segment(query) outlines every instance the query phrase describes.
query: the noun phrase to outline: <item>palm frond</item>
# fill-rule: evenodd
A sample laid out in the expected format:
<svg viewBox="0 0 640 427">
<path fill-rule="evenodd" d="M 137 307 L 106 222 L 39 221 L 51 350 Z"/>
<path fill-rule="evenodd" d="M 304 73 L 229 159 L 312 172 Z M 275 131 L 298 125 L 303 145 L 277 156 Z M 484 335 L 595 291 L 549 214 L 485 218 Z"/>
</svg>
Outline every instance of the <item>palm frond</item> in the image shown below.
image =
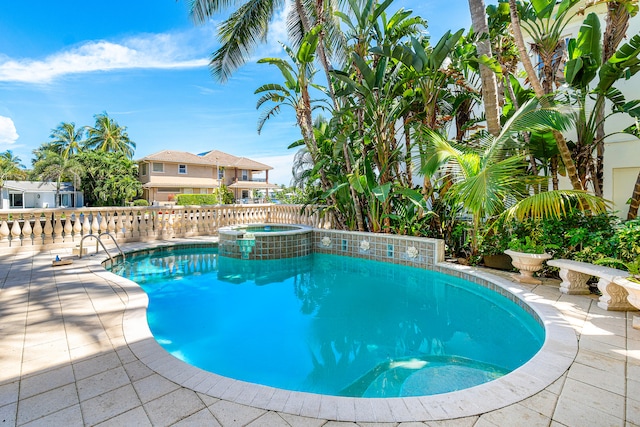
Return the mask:
<svg viewBox="0 0 640 427">
<path fill-rule="evenodd" d="M 284 0 L 249 0 L 232 13 L 229 18 L 220 25 L 218 32 L 222 45 L 212 56 L 210 63 L 210 70 L 213 76 L 221 82 L 226 82 L 232 73 L 246 62 L 255 48 L 265 40 L 269 27 L 270 22 L 276 10 L 284 5 Z"/>
<path fill-rule="evenodd" d="M 610 202 L 601 198 L 580 190 L 553 190 L 532 195 L 516 203 L 502 215 L 507 219 L 513 219 L 522 220 L 526 218 L 540 219 L 549 218 L 561 218 L 574 208 L 578 208 L 582 210 L 586 210 L 596 214 L 604 213 L 610 205 Z"/>
<path fill-rule="evenodd" d="M 270 118 L 276 115 L 280 112 L 280 105 L 277 105 L 273 107 L 273 108 L 265 110 L 260 116 L 258 120 L 257 129 L 258 134 L 260 134 L 263 127 L 266 121 Z"/>
</svg>

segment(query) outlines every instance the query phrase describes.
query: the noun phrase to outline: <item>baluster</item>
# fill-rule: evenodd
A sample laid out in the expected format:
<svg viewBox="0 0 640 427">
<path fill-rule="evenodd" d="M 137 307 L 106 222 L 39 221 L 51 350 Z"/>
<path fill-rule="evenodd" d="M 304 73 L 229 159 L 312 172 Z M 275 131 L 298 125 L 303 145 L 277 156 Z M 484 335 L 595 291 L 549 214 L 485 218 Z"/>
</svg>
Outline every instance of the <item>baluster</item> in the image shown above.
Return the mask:
<svg viewBox="0 0 640 427">
<path fill-rule="evenodd" d="M 100 212 L 99 215 L 100 216 L 99 231 L 100 233 L 107 232 L 108 230 L 108 226 L 107 217 L 109 214 L 109 212 Z"/>
<path fill-rule="evenodd" d="M 148 226 L 149 227 L 148 217 L 151 213 L 145 210 L 146 209 L 141 209 L 139 213 L 140 215 L 140 219 L 139 232 L 140 240 L 146 240 L 149 234 Z"/>
<path fill-rule="evenodd" d="M 21 246 L 22 242 L 20 237 L 22 233 L 22 232 L 19 221 L 18 215 L 16 215 L 14 219 L 13 224 L 11 230 L 11 235 L 12 237 L 11 242 L 11 246 Z"/>
<path fill-rule="evenodd" d="M 123 211 L 122 214 L 124 223 L 123 223 L 125 239 L 131 238 L 132 234 L 132 224 L 130 218 L 129 212 L 127 211 Z"/>
<path fill-rule="evenodd" d="M 176 210 L 176 216 L 175 220 L 178 224 L 177 225 L 177 231 L 180 236 L 188 236 L 190 233 L 190 226 L 189 209 L 185 208 L 178 213 Z M 176 227 L 176 225 L 173 226 Z"/>
<path fill-rule="evenodd" d="M 195 208 L 197 209 L 191 209 L 190 212 L 190 232 L 192 236 L 200 234 L 199 233 L 199 229 L 198 224 L 200 217 L 201 213 L 201 209 L 199 208 Z"/>
<path fill-rule="evenodd" d="M 62 231 L 63 233 L 63 228 L 61 220 L 61 217 L 62 213 L 57 213 L 55 212 L 51 215 L 53 215 L 53 242 L 56 243 L 61 243 L 63 240 Z"/>
<path fill-rule="evenodd" d="M 198 235 L 208 234 L 207 224 L 208 215 L 211 209 L 207 208 L 200 208 L 197 215 L 196 220 L 196 228 Z"/>
<path fill-rule="evenodd" d="M 130 211 L 130 215 L 131 221 L 130 220 L 131 228 L 131 237 L 136 241 L 140 241 L 139 222 L 138 216 L 140 212 L 139 208 L 138 210 L 134 209 Z"/>
<path fill-rule="evenodd" d="M 41 214 L 37 213 L 36 212 L 34 220 L 33 233 L 33 244 L 39 246 L 43 244 L 43 230 L 41 222 Z"/>
<path fill-rule="evenodd" d="M 125 238 L 125 224 L 122 212 L 120 212 L 114 211 L 114 215 L 117 214 L 116 231 L 116 233 L 114 237 L 118 240 L 121 240 Z"/>
<path fill-rule="evenodd" d="M 157 234 L 156 238 L 159 239 L 164 239 L 168 234 L 167 227 L 168 229 L 168 224 L 167 222 L 168 218 L 168 214 L 165 213 L 165 211 L 160 211 L 158 214 L 158 221 Z"/>
<path fill-rule="evenodd" d="M 89 220 L 90 213 L 86 213 L 85 215 L 84 213 L 83 231 L 83 235 L 86 235 L 91 234 L 91 224 Z"/>
<path fill-rule="evenodd" d="M 74 241 L 80 241 L 82 237 L 82 226 L 81 215 L 80 217 L 81 212 L 77 210 L 74 214 L 73 229 L 73 237 Z"/>
<path fill-rule="evenodd" d="M 44 235 L 44 239 L 43 243 L 46 245 L 52 244 L 54 240 L 53 239 L 53 235 L 54 229 L 52 225 L 51 218 L 50 214 L 46 214 L 45 217 L 45 224 L 43 229 Z"/>
<path fill-rule="evenodd" d="M 209 208 L 207 214 L 206 222 L 205 231 L 208 234 L 213 234 L 217 233 L 217 218 L 218 210 L 214 208 Z"/>
<path fill-rule="evenodd" d="M 188 209 L 184 209 L 181 220 L 181 224 L 180 226 L 182 235 L 186 237 L 191 235 L 191 210 Z"/>
<path fill-rule="evenodd" d="M 175 233 L 174 228 L 173 229 L 174 223 L 174 213 L 169 213 L 165 216 L 167 216 L 166 220 L 164 224 L 166 232 L 166 238 L 174 237 Z"/>
<path fill-rule="evenodd" d="M 180 209 L 176 209 L 174 205 L 174 208 L 171 212 L 170 217 L 169 215 L 171 227 L 171 235 L 174 237 L 182 237 L 186 230 L 183 229 L 183 222 L 182 217 L 184 211 Z"/>
<path fill-rule="evenodd" d="M 210 209 L 209 210 L 209 214 L 207 220 L 207 233 L 210 234 L 216 234 L 218 229 L 219 212 L 220 212 L 218 208 L 212 208 Z"/>
<path fill-rule="evenodd" d="M 8 218 L 4 217 L 0 219 L 0 247 L 9 247 L 10 245 L 10 241 L 8 237 L 10 233 L 10 230 L 7 223 L 7 219 Z"/>
<path fill-rule="evenodd" d="M 24 220 L 24 223 L 22 229 L 22 245 L 25 246 L 32 246 L 34 243 L 32 238 L 32 234 L 33 230 L 30 223 L 31 218 L 31 214 L 27 214 L 23 216 Z"/>
<path fill-rule="evenodd" d="M 72 213 L 70 212 L 63 212 L 65 219 L 63 230 L 63 241 L 66 242 L 72 242 L 73 240 L 73 227 L 71 223 L 72 221 L 71 222 Z"/>
<path fill-rule="evenodd" d="M 112 211 L 108 213 L 109 219 L 107 225 L 107 230 L 111 235 L 116 236 L 116 227 L 117 227 L 115 219 L 115 213 L 116 212 Z"/>
<path fill-rule="evenodd" d="M 153 229 L 152 231 L 153 235 L 153 239 L 157 239 L 161 237 L 161 231 L 162 227 L 159 211 L 155 211 L 153 214 Z"/>
</svg>

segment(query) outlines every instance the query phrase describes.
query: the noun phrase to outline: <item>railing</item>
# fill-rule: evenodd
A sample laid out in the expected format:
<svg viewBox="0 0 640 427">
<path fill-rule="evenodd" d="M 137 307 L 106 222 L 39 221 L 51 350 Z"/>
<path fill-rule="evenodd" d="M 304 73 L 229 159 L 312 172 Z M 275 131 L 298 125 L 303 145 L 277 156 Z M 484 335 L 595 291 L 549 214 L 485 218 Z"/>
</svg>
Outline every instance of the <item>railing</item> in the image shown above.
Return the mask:
<svg viewBox="0 0 640 427">
<path fill-rule="evenodd" d="M 298 205 L 252 204 L 246 205 L 191 206 L 155 207 L 119 207 L 4 210 L 0 211 L 0 249 L 71 247 L 78 245 L 83 236 L 108 232 L 121 242 L 164 240 L 176 237 L 215 235 L 220 227 L 239 224 L 262 223 L 302 224 L 318 228 L 331 228 L 331 218 L 321 218 L 317 210 L 310 206 L 303 208 Z"/>
</svg>

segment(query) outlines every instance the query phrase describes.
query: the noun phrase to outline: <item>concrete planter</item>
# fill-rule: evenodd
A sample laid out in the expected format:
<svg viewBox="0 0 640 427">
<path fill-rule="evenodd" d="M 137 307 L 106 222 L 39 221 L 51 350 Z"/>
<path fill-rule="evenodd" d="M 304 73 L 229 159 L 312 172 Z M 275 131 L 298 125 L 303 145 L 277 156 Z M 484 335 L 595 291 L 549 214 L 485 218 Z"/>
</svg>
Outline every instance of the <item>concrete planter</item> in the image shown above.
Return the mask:
<svg viewBox="0 0 640 427">
<path fill-rule="evenodd" d="M 533 273 L 542 269 L 544 261 L 552 258 L 552 256 L 546 253 L 540 254 L 534 254 L 518 252 L 506 249 L 505 254 L 509 255 L 512 259 L 512 265 L 520 271 L 520 275 L 513 275 L 514 279 L 521 283 L 534 284 L 542 284 L 540 280 L 533 277 Z"/>
</svg>

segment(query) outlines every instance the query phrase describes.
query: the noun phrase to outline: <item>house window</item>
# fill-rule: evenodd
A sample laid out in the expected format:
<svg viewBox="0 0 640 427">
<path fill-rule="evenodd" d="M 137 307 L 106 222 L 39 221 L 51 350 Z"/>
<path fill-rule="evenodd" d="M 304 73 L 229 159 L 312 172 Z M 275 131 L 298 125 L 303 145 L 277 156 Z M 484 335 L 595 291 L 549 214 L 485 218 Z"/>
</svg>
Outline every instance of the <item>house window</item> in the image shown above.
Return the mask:
<svg viewBox="0 0 640 427">
<path fill-rule="evenodd" d="M 153 162 L 152 167 L 153 172 L 163 173 L 164 171 L 164 164 L 162 163 L 154 163 Z"/>
<path fill-rule="evenodd" d="M 23 194 L 21 193 L 10 193 L 10 207 L 23 207 Z"/>
<path fill-rule="evenodd" d="M 184 164 L 180 164 L 178 167 L 178 173 L 181 174 L 187 174 L 187 166 Z"/>
<path fill-rule="evenodd" d="M 218 179 L 220 180 L 224 179 L 224 167 L 219 167 L 218 170 Z"/>
<path fill-rule="evenodd" d="M 66 194 L 60 194 L 58 200 L 58 207 L 73 207 L 75 206 L 74 201 L 75 199 L 74 194 L 70 194 L 64 193 Z"/>
<path fill-rule="evenodd" d="M 244 181 L 248 181 L 248 170 L 242 170 L 242 180 Z"/>
<path fill-rule="evenodd" d="M 142 176 L 146 176 L 148 173 L 148 164 L 144 163 L 143 162 L 140 166 L 140 175 Z"/>
<path fill-rule="evenodd" d="M 200 194 L 208 194 L 207 188 L 200 188 Z"/>
<path fill-rule="evenodd" d="M 183 194 L 193 194 L 193 188 L 183 188 L 182 191 Z"/>
</svg>

